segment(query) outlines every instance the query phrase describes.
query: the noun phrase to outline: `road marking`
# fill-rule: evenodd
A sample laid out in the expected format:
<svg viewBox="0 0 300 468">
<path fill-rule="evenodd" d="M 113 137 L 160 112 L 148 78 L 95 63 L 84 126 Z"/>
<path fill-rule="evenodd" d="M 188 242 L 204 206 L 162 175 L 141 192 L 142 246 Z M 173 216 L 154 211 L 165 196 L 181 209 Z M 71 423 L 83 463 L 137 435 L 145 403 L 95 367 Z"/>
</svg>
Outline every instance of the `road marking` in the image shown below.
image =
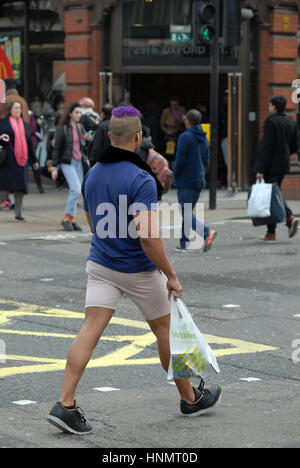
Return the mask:
<svg viewBox="0 0 300 468">
<path fill-rule="evenodd" d="M 89 231 L 90 232 L 74 233 L 50 234 L 46 235 L 36 236 L 29 238 L 32 240 L 44 240 L 49 241 L 66 240 L 70 240 L 82 237 L 87 238 L 91 238 L 92 236 L 91 232 Z"/>
<path fill-rule="evenodd" d="M 249 378 L 240 378 L 239 380 L 248 382 L 252 382 L 261 381 L 261 379 L 259 378 L 247 377 Z"/>
<path fill-rule="evenodd" d="M 224 305 L 221 307 L 226 308 L 240 308 L 240 305 L 230 304 L 226 304 L 228 305 Z"/>
<path fill-rule="evenodd" d="M 92 368 L 137 365 L 156 365 L 161 363 L 158 357 L 139 357 L 140 353 L 157 342 L 147 322 L 117 317 L 113 317 L 110 325 L 117 325 L 122 327 L 124 334 L 112 335 L 105 335 L 101 338 L 101 342 L 107 341 L 116 343 L 116 349 L 112 352 L 98 358 L 91 359 L 87 367 Z M 9 335 L 32 336 L 31 342 L 36 339 L 36 350 L 44 349 L 45 343 L 41 344 L 40 338 L 73 339 L 77 336 L 72 333 L 45 332 L 33 330 L 21 330 L 13 328 L 15 318 L 24 317 L 39 317 L 73 319 L 84 320 L 85 314 L 83 313 L 7 300 L 0 299 L 0 335 Z M 66 360 L 55 357 L 50 357 L 6 354 L 6 365 L 0 368 L 0 378 L 17 375 L 55 371 L 64 371 Z M 214 352 L 217 357 L 242 354 L 266 352 L 278 349 L 274 347 L 241 340 L 210 335 L 204 335 L 206 339 L 212 346 L 218 345 Z M 128 334 L 128 329 L 132 328 L 135 332 Z M 109 326 L 112 332 L 113 327 Z M 6 328 L 8 324 L 12 326 Z M 51 349 L 55 348 L 51 344 Z"/>
<path fill-rule="evenodd" d="M 36 404 L 37 402 L 29 400 L 22 400 L 18 401 L 15 401 L 11 403 L 22 406 L 33 404 Z"/>
<path fill-rule="evenodd" d="M 121 390 L 116 388 L 110 387 L 97 387 L 93 389 L 100 392 L 106 392 L 119 391 Z"/>
</svg>

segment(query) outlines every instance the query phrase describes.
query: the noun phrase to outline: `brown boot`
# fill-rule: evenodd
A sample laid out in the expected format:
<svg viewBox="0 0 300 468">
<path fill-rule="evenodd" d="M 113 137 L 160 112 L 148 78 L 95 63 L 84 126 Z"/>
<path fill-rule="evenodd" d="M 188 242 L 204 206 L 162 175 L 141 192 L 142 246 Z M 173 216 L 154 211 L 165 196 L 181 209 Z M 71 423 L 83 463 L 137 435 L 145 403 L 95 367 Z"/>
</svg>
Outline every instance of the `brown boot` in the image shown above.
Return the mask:
<svg viewBox="0 0 300 468">
<path fill-rule="evenodd" d="M 288 218 L 287 222 L 287 226 L 289 231 L 288 234 L 290 239 L 291 238 L 295 236 L 297 232 L 299 223 L 299 220 L 295 218 L 296 217 L 292 215 Z"/>
<path fill-rule="evenodd" d="M 260 241 L 269 242 L 275 242 L 276 240 L 276 236 L 275 234 L 267 233 L 264 237 L 260 238 Z"/>
</svg>

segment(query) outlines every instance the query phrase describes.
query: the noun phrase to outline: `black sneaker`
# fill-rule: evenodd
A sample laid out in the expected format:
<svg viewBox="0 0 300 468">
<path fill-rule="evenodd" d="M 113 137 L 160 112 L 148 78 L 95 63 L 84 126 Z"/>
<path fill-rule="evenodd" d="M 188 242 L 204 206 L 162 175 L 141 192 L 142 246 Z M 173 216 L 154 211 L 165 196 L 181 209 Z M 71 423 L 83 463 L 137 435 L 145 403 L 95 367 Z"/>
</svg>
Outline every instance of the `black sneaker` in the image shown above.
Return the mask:
<svg viewBox="0 0 300 468">
<path fill-rule="evenodd" d="M 73 222 L 71 223 L 74 231 L 82 231 L 82 228 L 75 222 Z"/>
<path fill-rule="evenodd" d="M 196 416 L 204 414 L 216 406 L 220 399 L 222 389 L 217 385 L 212 386 L 208 389 L 204 389 L 204 380 L 202 379 L 198 388 L 198 389 L 194 388 L 196 400 L 194 403 L 189 403 L 181 399 L 181 413 L 185 416 Z"/>
<path fill-rule="evenodd" d="M 49 415 L 47 419 L 49 423 L 50 423 L 62 431 L 65 432 L 78 435 L 84 435 L 88 434 L 92 431 L 92 427 L 87 423 L 82 410 L 78 407 L 74 407 L 74 409 L 68 409 L 63 406 L 61 402 L 57 402 L 51 410 Z"/>
<path fill-rule="evenodd" d="M 66 221 L 63 220 L 61 223 L 64 229 L 69 232 L 74 230 L 72 225 L 71 221 L 68 220 Z"/>
</svg>

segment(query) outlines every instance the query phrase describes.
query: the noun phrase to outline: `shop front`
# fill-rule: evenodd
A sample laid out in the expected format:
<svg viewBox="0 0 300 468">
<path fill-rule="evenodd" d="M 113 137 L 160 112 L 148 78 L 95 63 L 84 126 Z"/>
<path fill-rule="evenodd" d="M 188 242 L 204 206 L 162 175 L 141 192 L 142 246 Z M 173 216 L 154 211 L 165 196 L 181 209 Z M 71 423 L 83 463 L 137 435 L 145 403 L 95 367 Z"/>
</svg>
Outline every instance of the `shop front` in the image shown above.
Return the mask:
<svg viewBox="0 0 300 468">
<path fill-rule="evenodd" d="M 154 111 L 157 118 L 175 96 L 179 103 L 184 109 L 196 108 L 201 109 L 205 122 L 210 122 L 210 81 L 211 63 L 209 46 L 195 46 L 193 42 L 192 19 L 192 0 L 154 0 L 150 2 L 143 0 L 124 0 L 117 5 L 111 13 L 107 29 L 105 43 L 110 43 L 110 52 L 104 60 L 103 68 L 111 71 L 113 78 L 113 98 L 116 103 L 126 100 L 139 107 L 145 116 Z M 220 186 L 227 186 L 227 161 L 222 150 L 222 142 L 228 135 L 228 121 L 227 117 L 228 107 L 233 105 L 232 112 L 238 113 L 232 139 L 239 130 L 243 143 L 243 153 L 233 154 L 235 167 L 233 173 L 236 185 L 241 188 L 246 187 L 251 176 L 252 157 L 256 153 L 252 142 L 257 140 L 258 125 L 257 84 L 257 23 L 254 21 L 243 24 L 243 40 L 240 48 L 220 48 L 220 119 L 219 134 L 218 181 Z M 228 103 L 230 76 L 240 75 L 239 89 L 230 90 L 238 93 L 243 107 L 237 106 L 233 100 Z"/>
<path fill-rule="evenodd" d="M 165 108 L 169 103 L 171 97 L 177 96 L 181 105 L 187 108 L 205 103 L 208 116 L 210 104 L 210 63 L 209 50 L 205 47 L 195 47 L 193 43 L 192 18 L 192 0 L 84 0 L 52 0 L 53 9 L 59 13 L 66 34 L 65 47 L 66 71 L 66 103 L 76 100 L 83 95 L 91 95 L 99 108 L 106 99 L 116 104 L 123 101 L 131 102 L 147 113 L 153 102 L 157 112 Z M 292 93 L 291 84 L 298 77 L 297 68 L 299 17 L 299 0 L 242 0 L 243 7 L 252 9 L 255 17 L 242 25 L 243 39 L 240 49 L 220 49 L 220 138 L 225 134 L 226 126 L 232 138 L 231 144 L 236 148 L 234 164 L 236 168 L 235 180 L 240 188 L 247 188 L 253 181 L 252 167 L 265 120 L 268 115 L 268 101 L 273 94 L 284 94 L 288 100 L 287 112 L 292 118 L 296 117 L 296 107 L 291 98 Z M 300 191 L 295 189 L 298 179 L 293 173 L 285 187 L 288 197 L 300 196 Z M 222 148 L 218 162 L 222 165 Z"/>
</svg>

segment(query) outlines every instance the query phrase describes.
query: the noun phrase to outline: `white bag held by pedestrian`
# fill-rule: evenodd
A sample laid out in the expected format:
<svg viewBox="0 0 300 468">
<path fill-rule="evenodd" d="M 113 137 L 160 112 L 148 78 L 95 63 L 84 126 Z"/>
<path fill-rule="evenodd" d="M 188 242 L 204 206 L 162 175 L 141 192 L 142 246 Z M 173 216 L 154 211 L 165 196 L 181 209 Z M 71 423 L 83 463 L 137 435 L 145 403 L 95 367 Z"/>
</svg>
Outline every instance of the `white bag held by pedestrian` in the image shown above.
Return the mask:
<svg viewBox="0 0 300 468">
<path fill-rule="evenodd" d="M 183 302 L 179 299 L 175 300 L 172 295 L 171 300 L 170 344 L 170 350 L 171 356 L 168 373 L 168 380 L 179 379 L 184 379 L 194 377 L 201 377 L 205 376 L 206 372 L 211 366 L 216 373 L 221 373 L 216 358 L 211 348 L 195 324 L 188 310 Z"/>
<path fill-rule="evenodd" d="M 263 179 L 261 182 L 257 180 L 256 184 L 252 186 L 251 194 L 248 203 L 248 216 L 251 218 L 262 218 L 269 217 L 270 215 L 272 191 L 272 184 L 266 184 Z"/>
</svg>

